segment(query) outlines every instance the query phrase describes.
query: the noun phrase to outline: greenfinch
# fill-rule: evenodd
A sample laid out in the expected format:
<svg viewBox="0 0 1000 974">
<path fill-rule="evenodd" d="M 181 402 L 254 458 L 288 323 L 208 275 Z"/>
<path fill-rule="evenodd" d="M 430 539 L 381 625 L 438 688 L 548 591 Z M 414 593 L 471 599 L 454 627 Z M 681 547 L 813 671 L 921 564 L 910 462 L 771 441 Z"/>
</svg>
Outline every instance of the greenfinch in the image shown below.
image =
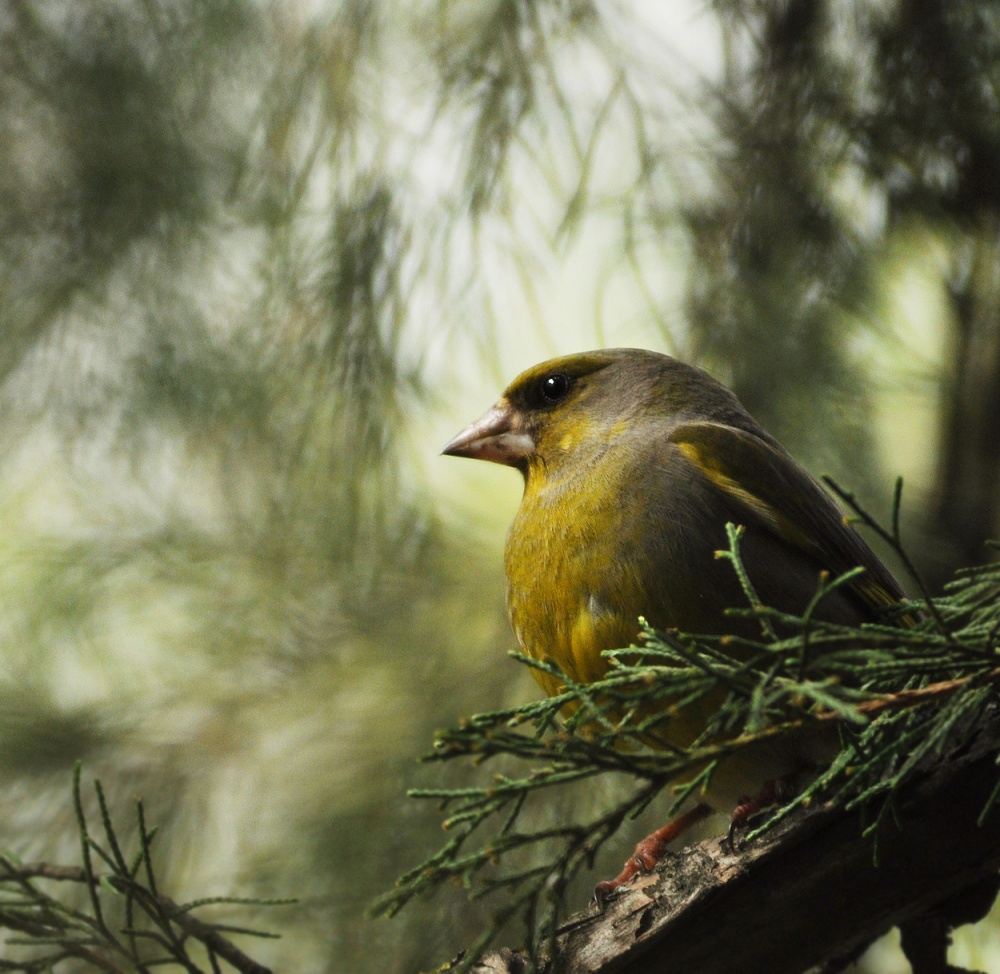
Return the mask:
<svg viewBox="0 0 1000 974">
<path fill-rule="evenodd" d="M 815 595 L 821 571 L 836 577 L 860 565 L 866 571 L 829 594 L 814 613 L 822 619 L 851 626 L 878 619 L 904 596 L 897 581 L 843 515 L 830 496 L 744 408 L 733 393 L 702 370 L 665 355 L 638 349 L 610 349 L 565 356 L 536 365 L 517 377 L 493 407 L 449 442 L 443 453 L 486 460 L 517 468 L 524 478 L 524 493 L 504 547 L 509 620 L 523 653 L 537 660 L 550 659 L 574 682 L 594 682 L 610 667 L 602 651 L 634 644 L 642 616 L 655 628 L 695 633 L 760 635 L 759 623 L 724 612 L 747 603 L 732 565 L 714 555 L 727 546 L 726 523 L 742 525 L 741 559 L 762 603 L 799 615 Z M 728 786 L 723 773 L 710 796 L 716 805 L 780 778 L 807 760 L 785 745 L 759 757 L 750 774 L 739 768 Z M 706 715 L 694 709 L 685 719 L 670 722 L 671 742 L 685 746 L 701 733 Z M 550 695 L 560 689 L 559 679 L 543 671 L 532 672 Z M 691 820 L 705 813 L 700 805 Z"/>
</svg>

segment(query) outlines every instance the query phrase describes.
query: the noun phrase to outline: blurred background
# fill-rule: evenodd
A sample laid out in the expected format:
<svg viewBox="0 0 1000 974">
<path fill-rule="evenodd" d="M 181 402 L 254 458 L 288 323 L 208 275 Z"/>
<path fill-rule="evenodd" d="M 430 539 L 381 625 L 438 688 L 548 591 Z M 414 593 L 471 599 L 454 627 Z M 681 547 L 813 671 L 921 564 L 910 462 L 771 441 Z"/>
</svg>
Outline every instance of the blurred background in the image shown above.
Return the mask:
<svg viewBox="0 0 1000 974">
<path fill-rule="evenodd" d="M 101 780 L 124 824 L 138 795 L 161 830 L 161 885 L 177 899 L 216 895 L 299 896 L 300 904 L 249 917 L 284 937 L 245 949 L 282 972 L 411 971 L 441 963 L 473 938 L 482 921 L 461 895 L 416 905 L 391 922 L 362 919 L 370 900 L 441 843 L 438 813 L 404 797 L 405 788 L 461 780 L 460 771 L 416 765 L 438 727 L 536 694 L 515 662 L 503 607 L 501 542 L 521 489 L 512 471 L 437 457 L 443 442 L 487 407 L 518 371 L 548 356 L 604 345 L 645 345 L 698 362 L 735 388 L 749 409 L 816 473 L 830 473 L 884 517 L 896 475 L 905 476 L 904 519 L 910 550 L 935 589 L 956 566 L 983 561 L 1000 522 L 1000 6 L 969 0 L 475 0 L 2 0 L 0 25 L 0 844 L 26 859 L 78 861 L 69 783 L 75 759 Z M 999 969 L 993 921 L 959 935 L 951 962 Z M 884 974 L 908 970 L 891 938 L 870 951 L 859 969 Z"/>
</svg>

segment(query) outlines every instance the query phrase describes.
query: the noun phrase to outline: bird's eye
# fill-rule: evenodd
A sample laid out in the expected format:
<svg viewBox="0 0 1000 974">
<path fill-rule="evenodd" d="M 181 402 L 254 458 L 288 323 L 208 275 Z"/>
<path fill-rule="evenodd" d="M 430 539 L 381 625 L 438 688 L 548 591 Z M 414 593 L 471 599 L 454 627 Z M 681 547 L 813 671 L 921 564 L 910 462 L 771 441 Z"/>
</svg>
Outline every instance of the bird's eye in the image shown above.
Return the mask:
<svg viewBox="0 0 1000 974">
<path fill-rule="evenodd" d="M 554 403 L 560 400 L 569 392 L 570 382 L 567 376 L 561 373 L 554 373 L 547 376 L 541 381 L 540 390 L 543 398 L 550 403 Z"/>
</svg>

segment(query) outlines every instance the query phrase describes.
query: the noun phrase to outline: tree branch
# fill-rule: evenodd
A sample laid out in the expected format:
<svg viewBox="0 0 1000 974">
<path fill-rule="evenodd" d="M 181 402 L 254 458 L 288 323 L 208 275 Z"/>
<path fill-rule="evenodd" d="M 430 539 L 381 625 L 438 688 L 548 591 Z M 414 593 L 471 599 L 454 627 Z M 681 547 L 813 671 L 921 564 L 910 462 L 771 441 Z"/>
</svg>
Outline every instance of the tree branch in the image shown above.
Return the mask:
<svg viewBox="0 0 1000 974">
<path fill-rule="evenodd" d="M 926 958 L 944 957 L 949 929 L 982 916 L 994 899 L 1000 867 L 1000 806 L 994 805 L 980 824 L 979 819 L 998 785 L 997 751 L 1000 746 L 1000 730 L 995 723 L 960 754 L 950 756 L 896 794 L 896 826 L 888 818 L 876 835 L 864 837 L 864 813 L 822 805 L 796 816 L 735 854 L 721 850 L 718 838 L 699 843 L 665 859 L 662 867 L 608 902 L 602 914 L 592 908 L 571 918 L 560 930 L 556 949 L 557 967 L 582 974 L 650 974 L 667 969 L 696 971 L 703 974 L 801 974 L 806 970 L 836 972 L 874 940 L 896 925 L 909 933 L 914 969 L 940 974 L 953 969 Z M 481 974 L 516 974 L 526 967 L 526 958 L 515 951 L 491 954 L 475 970 Z M 936 925 L 938 940 L 928 946 L 926 932 Z"/>
<path fill-rule="evenodd" d="M 147 890 L 143 892 L 157 911 L 176 925 L 187 935 L 199 941 L 214 954 L 223 959 L 243 974 L 271 974 L 270 970 L 247 955 L 230 940 L 223 936 L 215 926 L 198 919 L 169 897 L 160 893 L 153 893 Z M 21 881 L 40 879 L 90 885 L 96 889 L 102 877 L 92 876 L 82 867 L 53 865 L 48 863 L 16 864 L 3 858 L 0 862 L 0 879 L 15 879 Z M 127 892 L 129 887 L 119 876 L 107 875 L 103 879 L 120 892 Z M 108 971 L 118 971 L 119 969 L 101 962 L 100 954 L 87 955 L 88 960 Z M 13 926 L 9 917 L 5 917 L 4 925 Z"/>
</svg>

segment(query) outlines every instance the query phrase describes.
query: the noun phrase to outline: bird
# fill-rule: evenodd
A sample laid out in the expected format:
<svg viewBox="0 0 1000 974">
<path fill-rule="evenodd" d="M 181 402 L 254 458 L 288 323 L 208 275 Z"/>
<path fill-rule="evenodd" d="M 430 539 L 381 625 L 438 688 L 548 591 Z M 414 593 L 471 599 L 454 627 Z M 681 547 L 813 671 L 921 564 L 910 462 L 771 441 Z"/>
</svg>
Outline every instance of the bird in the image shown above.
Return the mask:
<svg viewBox="0 0 1000 974">
<path fill-rule="evenodd" d="M 545 361 L 520 374 L 486 413 L 455 436 L 443 449 L 444 455 L 480 459 L 515 468 L 523 476 L 523 495 L 506 540 L 504 555 L 508 617 L 520 648 L 529 658 L 552 661 L 572 682 L 589 683 L 602 679 L 611 665 L 604 651 L 635 645 L 643 618 L 655 629 L 701 634 L 761 636 L 758 623 L 725 612 L 747 602 L 735 572 L 716 552 L 727 547 L 726 524 L 741 526 L 740 556 L 762 604 L 800 615 L 816 594 L 821 572 L 836 577 L 859 566 L 865 570 L 826 595 L 814 612 L 819 619 L 852 626 L 880 620 L 905 597 L 899 583 L 846 518 L 828 492 L 746 410 L 732 391 L 704 370 L 664 354 L 637 348 L 614 348 L 577 353 Z M 599 901 L 654 865 L 675 836 L 726 803 L 735 805 L 733 822 L 774 801 L 782 782 L 815 759 L 810 749 L 785 742 L 757 749 L 749 769 L 732 758 L 713 775 L 706 800 L 641 842 L 618 878 L 597 885 Z M 709 715 L 694 706 L 686 719 L 672 719 L 667 732 L 672 745 L 687 746 L 700 734 Z M 550 669 L 531 669 L 547 694 L 559 693 L 563 682 Z"/>
</svg>

